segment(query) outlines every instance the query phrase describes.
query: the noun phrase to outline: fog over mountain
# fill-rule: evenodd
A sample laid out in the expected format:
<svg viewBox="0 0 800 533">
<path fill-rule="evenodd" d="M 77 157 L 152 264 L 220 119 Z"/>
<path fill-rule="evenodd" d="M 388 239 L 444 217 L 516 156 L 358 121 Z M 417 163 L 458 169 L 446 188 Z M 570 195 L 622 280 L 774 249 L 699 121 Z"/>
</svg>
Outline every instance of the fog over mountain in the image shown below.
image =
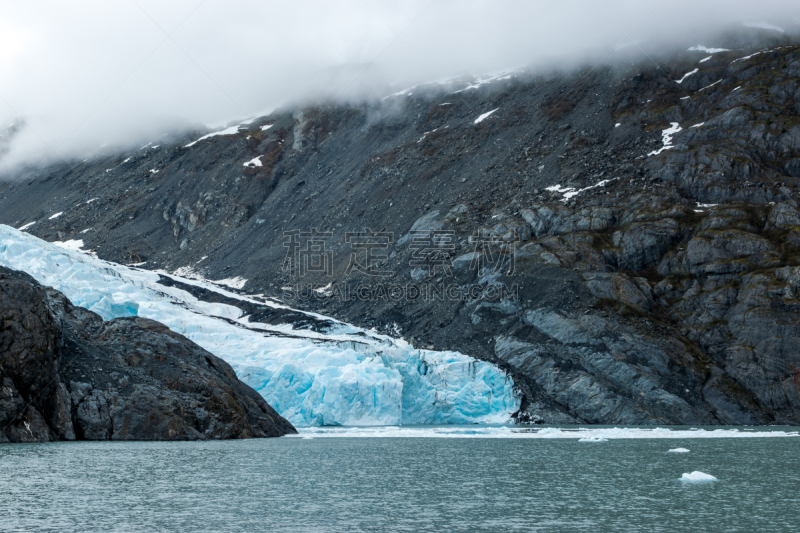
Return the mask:
<svg viewBox="0 0 800 533">
<path fill-rule="evenodd" d="M 726 29 L 750 24 L 780 34 L 800 31 L 800 4 L 787 1 L 648 1 L 566 2 L 416 0 L 400 3 L 360 1 L 290 3 L 205 0 L 178 0 L 166 3 L 149 0 L 110 2 L 83 0 L 68 3 L 49 1 L 4 3 L 0 29 L 0 165 L 6 172 L 21 163 L 36 165 L 112 150 L 192 127 L 219 126 L 231 121 L 265 114 L 276 107 L 311 98 L 359 98 L 383 95 L 418 83 L 468 74 L 481 74 L 522 67 L 563 68 L 617 61 L 629 54 L 647 54 L 657 61 L 659 52 L 682 46 L 709 42 Z"/>
</svg>

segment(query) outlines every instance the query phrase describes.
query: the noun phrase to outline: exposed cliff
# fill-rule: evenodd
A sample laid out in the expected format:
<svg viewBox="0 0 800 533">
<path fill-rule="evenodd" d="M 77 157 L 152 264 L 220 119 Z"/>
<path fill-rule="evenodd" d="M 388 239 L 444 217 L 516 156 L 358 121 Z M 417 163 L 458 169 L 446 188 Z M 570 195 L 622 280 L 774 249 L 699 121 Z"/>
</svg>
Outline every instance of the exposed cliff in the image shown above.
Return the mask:
<svg viewBox="0 0 800 533">
<path fill-rule="evenodd" d="M 0 385 L 0 442 L 36 442 L 58 440 L 195 440 L 229 438 L 273 437 L 295 432 L 294 428 L 274 411 L 256 392 L 238 380 L 230 365 L 157 322 L 139 318 L 120 319 L 105 322 L 97 315 L 72 304 L 58 292 L 42 286 L 25 274 L 0 267 Z"/>
</svg>

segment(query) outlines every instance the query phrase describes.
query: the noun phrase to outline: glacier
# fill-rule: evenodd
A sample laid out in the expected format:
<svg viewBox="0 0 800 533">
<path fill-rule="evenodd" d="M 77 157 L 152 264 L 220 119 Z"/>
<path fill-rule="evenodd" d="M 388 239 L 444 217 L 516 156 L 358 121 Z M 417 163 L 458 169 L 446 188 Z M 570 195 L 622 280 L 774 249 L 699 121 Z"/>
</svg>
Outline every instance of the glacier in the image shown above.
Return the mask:
<svg viewBox="0 0 800 533">
<path fill-rule="evenodd" d="M 297 426 L 395 426 L 400 425 L 503 424 L 520 408 L 520 395 L 509 376 L 496 366 L 453 351 L 419 350 L 402 339 L 386 336 L 313 313 L 292 310 L 331 324 L 322 331 L 295 329 L 290 323 L 275 325 L 251 322 L 236 305 L 204 302 L 183 289 L 158 283 L 162 275 L 188 285 L 198 285 L 239 301 L 281 309 L 290 309 L 276 300 L 230 292 L 211 284 L 107 262 L 82 252 L 60 247 L 5 225 L 0 225 L 0 265 L 27 273 L 41 283 L 58 289 L 75 305 L 89 309 L 106 319 L 135 316 L 156 320 L 230 363 L 240 379 L 258 391 L 279 413 Z"/>
</svg>

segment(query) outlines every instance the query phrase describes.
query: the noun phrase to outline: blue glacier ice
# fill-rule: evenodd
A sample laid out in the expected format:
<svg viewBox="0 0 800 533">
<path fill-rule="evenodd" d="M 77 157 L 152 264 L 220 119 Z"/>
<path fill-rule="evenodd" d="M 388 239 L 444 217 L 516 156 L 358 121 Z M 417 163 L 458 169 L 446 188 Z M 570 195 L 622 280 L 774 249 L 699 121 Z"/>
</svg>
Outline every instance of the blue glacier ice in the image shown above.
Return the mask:
<svg viewBox="0 0 800 533">
<path fill-rule="evenodd" d="M 236 306 L 201 301 L 182 289 L 158 284 L 160 274 L 107 262 L 72 249 L 57 246 L 12 228 L 0 224 L 0 265 L 26 272 L 42 283 L 62 292 L 76 305 L 88 308 L 108 320 L 119 317 L 138 316 L 159 321 L 230 363 L 240 378 L 259 392 L 277 411 L 297 426 L 343 425 L 356 426 L 434 424 L 505 423 L 520 406 L 520 398 L 510 378 L 496 366 L 456 352 L 419 350 L 400 339 L 392 338 L 330 319 L 335 324 L 325 333 L 250 322 Z M 209 289 L 261 305 L 283 306 L 277 302 L 229 293 L 217 286 L 203 284 Z M 190 285 L 202 282 L 174 277 Z"/>
</svg>

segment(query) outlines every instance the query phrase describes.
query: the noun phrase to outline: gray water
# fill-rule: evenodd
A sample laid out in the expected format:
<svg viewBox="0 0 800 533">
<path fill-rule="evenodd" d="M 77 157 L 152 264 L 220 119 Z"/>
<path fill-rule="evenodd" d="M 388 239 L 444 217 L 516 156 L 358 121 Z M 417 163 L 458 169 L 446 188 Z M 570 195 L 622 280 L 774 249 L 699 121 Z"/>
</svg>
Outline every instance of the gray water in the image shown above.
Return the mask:
<svg viewBox="0 0 800 533">
<path fill-rule="evenodd" d="M 594 443 L 580 442 L 575 438 L 500 438 L 491 434 L 457 435 L 446 438 L 367 436 L 348 437 L 345 430 L 332 439 L 323 431 L 300 437 L 260 440 L 183 443 L 61 443 L 0 446 L 0 531 L 271 531 L 411 531 L 799 531 L 800 522 L 800 438 L 623 438 Z M 716 476 L 718 482 L 687 483 L 680 480 L 682 474 L 697 470 Z M 690 449 L 689 453 L 668 453 L 677 446 Z"/>
</svg>

